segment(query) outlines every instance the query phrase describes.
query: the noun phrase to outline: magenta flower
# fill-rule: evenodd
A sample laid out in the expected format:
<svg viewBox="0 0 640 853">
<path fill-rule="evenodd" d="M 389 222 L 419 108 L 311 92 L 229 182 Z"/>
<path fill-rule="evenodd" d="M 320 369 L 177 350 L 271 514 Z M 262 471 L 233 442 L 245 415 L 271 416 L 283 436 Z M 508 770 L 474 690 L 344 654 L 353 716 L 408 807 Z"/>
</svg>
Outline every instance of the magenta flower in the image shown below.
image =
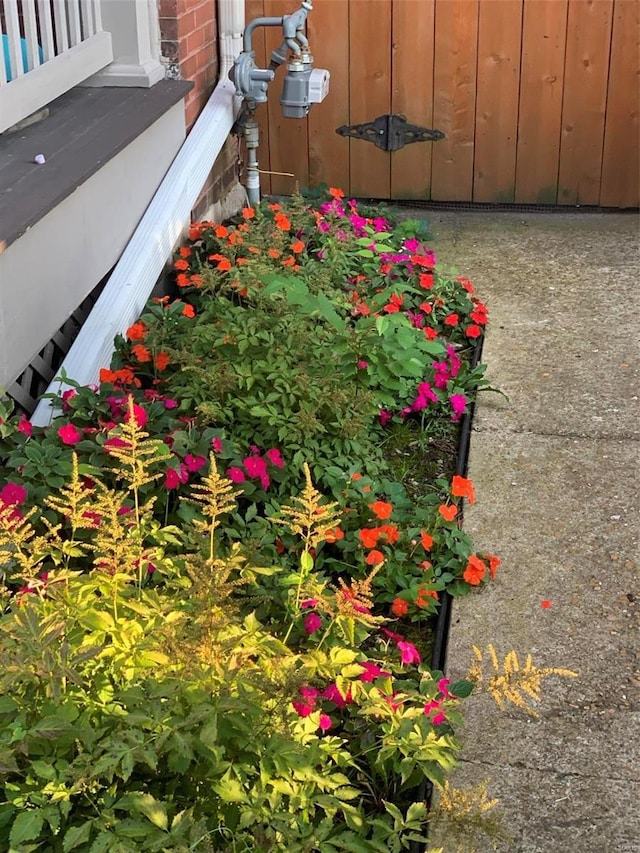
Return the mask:
<svg viewBox="0 0 640 853">
<path fill-rule="evenodd" d="M 82 438 L 82 433 L 72 424 L 67 424 L 59 428 L 57 432 L 58 435 L 64 444 L 69 445 L 76 445 Z"/>
<path fill-rule="evenodd" d="M 133 418 L 138 427 L 142 429 L 147 424 L 148 420 L 148 416 L 146 411 L 143 407 L 138 404 L 133 404 L 132 408 L 133 412 Z M 129 420 L 129 416 L 127 413 L 127 421 Z"/>
<path fill-rule="evenodd" d="M 315 688 L 304 685 L 298 690 L 301 696 L 312 704 L 315 704 L 315 701 L 319 695 L 319 690 Z"/>
<path fill-rule="evenodd" d="M 176 400 L 169 398 L 165 398 L 164 401 L 164 405 L 166 409 L 173 409 L 178 407 L 178 403 Z"/>
<path fill-rule="evenodd" d="M 367 369 L 369 365 L 367 361 L 363 360 L 358 360 L 357 365 L 358 369 L 362 370 L 366 370 Z"/>
<path fill-rule="evenodd" d="M 456 421 L 460 419 L 466 408 L 467 402 L 466 396 L 462 394 L 454 394 L 449 397 L 449 399 L 453 413 L 452 420 Z"/>
<path fill-rule="evenodd" d="M 8 482 L 0 491 L 0 503 L 6 506 L 12 506 L 22 505 L 25 501 L 27 497 L 27 489 L 22 485 Z"/>
<path fill-rule="evenodd" d="M 276 448 L 272 448 L 266 452 L 266 456 L 270 463 L 276 467 L 280 468 L 284 468 L 285 464 L 281 454 L 280 450 Z"/>
<path fill-rule="evenodd" d="M 115 436 L 107 439 L 104 444 L 104 448 L 108 453 L 111 448 L 124 448 L 130 446 L 129 442 L 117 436 Z"/>
<path fill-rule="evenodd" d="M 237 484 L 245 481 L 245 475 L 242 469 L 238 467 L 234 466 L 227 469 L 227 476 L 232 482 Z"/>
<path fill-rule="evenodd" d="M 400 650 L 402 663 L 410 665 L 414 663 L 419 664 L 421 659 L 420 655 L 416 647 L 411 643 L 404 641 L 399 641 L 396 647 Z"/>
<path fill-rule="evenodd" d="M 318 614 L 314 612 L 311 612 L 305 617 L 304 622 L 304 629 L 307 634 L 311 635 L 322 627 L 322 620 Z"/>
<path fill-rule="evenodd" d="M 267 464 L 264 458 L 259 456 L 251 456 L 244 459 L 243 462 L 248 475 L 253 478 L 259 478 L 262 488 L 267 489 L 270 483 L 270 479 L 267 472 Z"/>
<path fill-rule="evenodd" d="M 307 703 L 298 701 L 293 701 L 292 705 L 300 717 L 308 717 L 314 710 L 313 706 Z"/>
<path fill-rule="evenodd" d="M 175 489 L 179 487 L 179 485 L 187 482 L 189 478 L 189 469 L 181 462 L 179 470 L 171 467 L 167 468 L 165 476 L 165 488 L 170 489 Z"/>
<path fill-rule="evenodd" d="M 30 421 L 26 417 L 22 417 L 19 422 L 17 427 L 18 431 L 27 436 L 27 437 L 31 437 L 33 430 L 33 426 Z"/>
<path fill-rule="evenodd" d="M 69 401 L 77 395 L 76 389 L 68 389 L 62 393 L 62 409 L 65 413 L 71 410 L 71 408 Z"/>
<path fill-rule="evenodd" d="M 332 721 L 330 717 L 326 714 L 322 713 L 319 719 L 319 727 L 322 732 L 328 731 L 332 725 Z"/>
<path fill-rule="evenodd" d="M 185 457 L 185 463 L 189 472 L 198 472 L 202 467 L 206 465 L 207 461 L 206 457 L 198 455 L 199 456 L 195 456 L 191 454 L 187 454 Z"/>
<path fill-rule="evenodd" d="M 452 698 L 452 696 L 448 689 L 449 684 L 451 683 L 449 678 L 443 678 L 438 681 L 438 689 L 441 694 L 446 698 Z"/>
<path fill-rule="evenodd" d="M 428 382 L 424 382 L 419 384 L 417 391 L 417 395 L 411 407 L 411 411 L 416 412 L 424 410 L 428 406 L 430 402 L 437 402 L 438 398 Z"/>
<path fill-rule="evenodd" d="M 406 240 L 403 245 L 405 249 L 413 254 L 417 251 L 420 245 L 419 240 L 415 237 Z"/>
<path fill-rule="evenodd" d="M 350 687 L 346 697 L 343 697 L 335 684 L 329 684 L 322 693 L 322 697 L 334 703 L 339 708 L 344 708 L 348 703 L 353 702 Z"/>
<path fill-rule="evenodd" d="M 365 671 L 359 675 L 359 680 L 365 682 L 372 682 L 379 677 L 390 677 L 391 673 L 384 670 L 377 664 L 367 661 L 359 662 L 359 664 Z"/>
<path fill-rule="evenodd" d="M 300 609 L 308 609 L 315 608 L 318 602 L 317 599 L 307 599 L 300 603 Z"/>
<path fill-rule="evenodd" d="M 433 717 L 432 717 L 431 721 L 434 725 L 438 725 L 443 723 L 446 722 L 446 717 L 444 713 L 440 712 Z"/>
<path fill-rule="evenodd" d="M 381 426 L 385 426 L 388 422 L 392 420 L 393 414 L 387 410 L 381 409 L 378 416 Z"/>
<path fill-rule="evenodd" d="M 220 453 L 222 450 L 222 442 L 219 438 L 215 437 L 212 440 L 212 448 L 215 453 Z"/>
</svg>

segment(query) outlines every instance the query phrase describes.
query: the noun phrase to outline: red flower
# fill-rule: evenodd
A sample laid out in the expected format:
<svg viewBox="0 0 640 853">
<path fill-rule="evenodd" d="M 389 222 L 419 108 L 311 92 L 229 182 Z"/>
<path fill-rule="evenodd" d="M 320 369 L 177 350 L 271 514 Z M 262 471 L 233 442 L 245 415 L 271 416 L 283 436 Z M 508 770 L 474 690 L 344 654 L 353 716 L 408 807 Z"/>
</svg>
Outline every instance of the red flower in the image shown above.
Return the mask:
<svg viewBox="0 0 640 853">
<path fill-rule="evenodd" d="M 404 301 L 404 295 L 392 294 L 391 298 L 389 303 L 384 306 L 384 310 L 388 313 L 395 313 L 400 311 L 403 305 Z"/>
<path fill-rule="evenodd" d="M 190 304 L 185 304 L 185 305 L 182 311 L 182 315 L 188 318 L 192 318 L 195 317 L 195 311 L 194 307 Z"/>
<path fill-rule="evenodd" d="M 393 510 L 393 504 L 382 501 L 377 501 L 369 505 L 370 508 L 377 517 L 382 520 L 388 519 L 391 515 Z"/>
<path fill-rule="evenodd" d="M 329 189 L 329 193 L 333 198 L 338 199 L 344 198 L 344 191 L 338 188 L 330 187 Z"/>
<path fill-rule="evenodd" d="M 467 565 L 463 574 L 463 579 L 472 586 L 478 586 L 484 578 L 486 573 L 487 567 L 483 561 L 475 555 L 471 555 L 468 560 Z"/>
<path fill-rule="evenodd" d="M 434 282 L 434 278 L 433 274 L 426 274 L 424 273 L 419 275 L 419 286 L 424 289 L 429 289 L 433 287 Z"/>
<path fill-rule="evenodd" d="M 31 437 L 33 430 L 33 426 L 27 418 L 23 416 L 20 420 L 17 427 L 18 431 L 27 436 L 27 437 Z"/>
<path fill-rule="evenodd" d="M 426 550 L 430 550 L 433 544 L 433 537 L 425 531 L 421 531 L 421 541 L 422 547 Z"/>
<path fill-rule="evenodd" d="M 436 330 L 430 327 L 427 327 L 423 329 L 425 335 L 428 340 L 433 340 L 437 338 L 438 334 Z"/>
<path fill-rule="evenodd" d="M 362 528 L 358 533 L 360 539 L 362 544 L 365 548 L 374 548 L 377 544 L 380 533 L 380 528 Z"/>
<path fill-rule="evenodd" d="M 468 326 L 465 331 L 465 335 L 469 338 L 476 339 L 482 335 L 482 329 L 477 325 L 473 325 Z"/>
<path fill-rule="evenodd" d="M 441 504 L 438 509 L 439 513 L 445 520 L 450 522 L 454 520 L 458 512 L 457 506 L 453 505 Z"/>
<path fill-rule="evenodd" d="M 131 326 L 127 329 L 126 334 L 127 338 L 131 341 L 138 340 L 144 340 L 147 332 L 147 328 L 143 322 L 138 321 Z"/>
<path fill-rule="evenodd" d="M 394 599 L 391 607 L 391 611 L 395 616 L 400 617 L 404 616 L 408 613 L 409 605 L 407 601 L 398 597 Z"/>
<path fill-rule="evenodd" d="M 255 211 L 253 207 L 246 207 L 242 209 L 242 215 L 245 220 L 249 220 L 255 218 Z"/>
<path fill-rule="evenodd" d="M 65 445 L 76 445 L 82 438 L 82 433 L 72 423 L 59 427 L 57 434 Z"/>
<path fill-rule="evenodd" d="M 334 543 L 344 538 L 344 532 L 338 527 L 326 531 L 325 540 L 328 543 Z"/>
<path fill-rule="evenodd" d="M 189 264 L 187 260 L 181 258 L 174 261 L 174 269 L 181 271 L 185 271 L 189 269 Z"/>
<path fill-rule="evenodd" d="M 165 370 L 168 365 L 170 361 L 168 354 L 165 352 L 159 352 L 154 359 L 154 363 L 156 370 L 161 371 Z"/>
<path fill-rule="evenodd" d="M 444 318 L 444 324 L 453 327 L 458 325 L 459 321 L 459 317 L 457 313 L 453 313 Z"/>
<path fill-rule="evenodd" d="M 191 454 L 187 454 L 185 457 L 185 462 L 187 469 L 191 472 L 196 472 L 200 469 L 207 464 L 207 460 L 205 456 L 195 456 Z"/>
<path fill-rule="evenodd" d="M 467 499 L 471 505 L 475 502 L 475 495 L 472 481 L 464 477 L 455 474 L 452 479 L 451 488 L 451 494 L 456 497 L 462 497 Z"/>
<path fill-rule="evenodd" d="M 150 351 L 147 347 L 142 344 L 137 344 L 131 348 L 132 355 L 134 355 L 138 362 L 143 363 L 149 362 L 153 359 Z"/>
<path fill-rule="evenodd" d="M 485 557 L 489 563 L 489 568 L 490 578 L 493 579 L 496 574 L 501 561 L 497 556 L 493 555 L 485 555 Z"/>
<path fill-rule="evenodd" d="M 543 609 L 547 609 L 551 608 L 552 604 L 551 601 L 547 600 L 542 600 L 541 602 L 541 606 Z"/>
<path fill-rule="evenodd" d="M 366 558 L 365 562 L 369 565 L 375 566 L 384 563 L 384 555 L 379 550 L 373 549 L 375 550 L 370 551 Z"/>
<path fill-rule="evenodd" d="M 280 212 L 275 214 L 275 223 L 277 228 L 284 231 L 288 231 L 291 227 L 291 223 L 286 214 Z"/>
</svg>

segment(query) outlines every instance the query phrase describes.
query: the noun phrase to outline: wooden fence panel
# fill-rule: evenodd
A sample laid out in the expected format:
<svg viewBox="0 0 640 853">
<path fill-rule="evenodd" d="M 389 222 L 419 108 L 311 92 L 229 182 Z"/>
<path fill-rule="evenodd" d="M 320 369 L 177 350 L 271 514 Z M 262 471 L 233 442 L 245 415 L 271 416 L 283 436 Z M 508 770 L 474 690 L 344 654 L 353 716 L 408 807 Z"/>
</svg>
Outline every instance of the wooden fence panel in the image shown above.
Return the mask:
<svg viewBox="0 0 640 853">
<path fill-rule="evenodd" d="M 639 59 L 640 7 L 636 0 L 615 0 L 605 132 L 603 170 L 600 204 L 606 206 L 636 207 L 640 205 L 640 129 L 639 125 L 640 79 Z"/>
<path fill-rule="evenodd" d="M 479 4 L 478 75 L 476 109 L 473 201 L 512 203 L 515 199 L 515 180 L 518 121 L 523 0 L 501 0 L 501 2 L 486 2 Z"/>
<path fill-rule="evenodd" d="M 568 16 L 562 119 L 558 197 L 558 204 L 595 205 L 599 203 L 609 62 L 613 9 L 613 0 L 570 0 Z"/>
<path fill-rule="evenodd" d="M 366 123 L 389 111 L 391 86 L 391 0 L 350 0 L 349 38 L 350 124 Z M 390 198 L 390 155 L 369 142 L 350 139 L 350 195 Z"/>
<path fill-rule="evenodd" d="M 435 50 L 433 123 L 445 133 L 445 139 L 439 141 L 433 146 L 432 161 L 432 196 L 434 200 L 462 201 L 471 199 L 473 194 L 473 175 L 478 23 L 478 0 L 437 0 L 435 10 Z"/>
<path fill-rule="evenodd" d="M 335 133 L 336 128 L 349 124 L 349 0 L 333 0 L 316 4 L 308 20 L 308 35 L 315 66 L 330 69 L 330 93 L 321 104 L 312 106 L 308 117 L 309 133 L 309 178 L 311 186 L 324 182 L 331 186 L 342 188 L 347 193 L 350 184 L 349 167 L 349 140 Z"/>
<path fill-rule="evenodd" d="M 433 85 L 435 0 L 394 0 L 392 11 L 392 75 L 391 112 L 406 116 L 409 123 L 433 129 Z M 416 142 L 391 154 L 391 197 L 398 199 L 425 199 L 431 196 L 431 160 L 433 142 Z"/>
<path fill-rule="evenodd" d="M 557 198 L 562 100 L 562 86 L 566 40 L 567 0 L 526 0 L 524 7 L 523 36 L 515 199 L 519 203 L 556 204 Z"/>
</svg>

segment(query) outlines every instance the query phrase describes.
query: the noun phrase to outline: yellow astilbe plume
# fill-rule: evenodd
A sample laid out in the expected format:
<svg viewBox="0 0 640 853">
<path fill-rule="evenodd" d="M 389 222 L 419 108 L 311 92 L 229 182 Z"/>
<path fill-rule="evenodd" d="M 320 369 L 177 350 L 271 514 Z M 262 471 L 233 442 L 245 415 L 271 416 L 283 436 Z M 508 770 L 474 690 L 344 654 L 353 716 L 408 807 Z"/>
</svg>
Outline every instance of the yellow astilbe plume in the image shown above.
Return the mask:
<svg viewBox="0 0 640 853">
<path fill-rule="evenodd" d="M 436 842 L 447 840 L 446 853 L 474 853 L 478 848 L 478 843 L 484 851 L 490 846 L 496 850 L 499 841 L 508 840 L 499 815 L 492 812 L 499 802 L 498 798 L 491 798 L 488 793 L 489 780 L 485 780 L 468 789 L 454 788 L 448 780 L 438 787 L 436 801 L 429 815 L 429 821 L 435 830 Z"/>
<path fill-rule="evenodd" d="M 72 453 L 72 473 L 68 484 L 59 489 L 57 495 L 49 495 L 45 500 L 46 505 L 60 515 L 68 519 L 73 529 L 90 527 L 94 526 L 89 517 L 85 514 L 91 505 L 91 490 L 84 485 L 80 476 L 78 458 L 77 453 Z"/>
<path fill-rule="evenodd" d="M 128 515 L 121 512 L 127 493 L 110 489 L 98 482 L 95 500 L 91 510 L 100 521 L 96 526 L 91 547 L 95 554 L 93 562 L 96 567 L 111 575 L 129 573 L 135 569 L 140 569 L 140 560 L 142 548 L 139 525 L 132 522 Z"/>
<path fill-rule="evenodd" d="M 574 679 L 579 674 L 568 669 L 547 667 L 541 668 L 534 666 L 531 655 L 527 655 L 525 665 L 521 668 L 517 653 L 513 650 L 508 652 L 501 664 L 494 646 L 490 643 L 487 648 L 493 671 L 492 675 L 486 678 L 483 671 L 484 657 L 482 651 L 473 645 L 474 659 L 468 676 L 469 680 L 483 686 L 486 691 L 490 693 L 499 708 L 504 711 L 507 702 L 512 704 L 534 717 L 540 716 L 526 697 L 538 703 L 541 698 L 541 683 L 543 678 L 552 675 Z"/>
<path fill-rule="evenodd" d="M 216 461 L 214 455 L 210 453 L 210 467 L 209 474 L 199 483 L 192 486 L 190 497 L 183 499 L 197 506 L 205 517 L 204 521 L 194 518 L 193 525 L 199 533 L 209 533 L 210 549 L 209 559 L 214 560 L 214 536 L 218 521 L 218 517 L 233 510 L 237 506 L 236 491 L 231 480 L 222 476 L 218 473 Z"/>
<path fill-rule="evenodd" d="M 161 440 L 149 439 L 149 433 L 145 432 L 138 424 L 135 414 L 133 399 L 130 395 L 128 402 L 128 413 L 123 423 L 119 428 L 119 437 L 122 441 L 121 447 L 111 443 L 108 447 L 108 453 L 122 463 L 121 476 L 135 494 L 140 487 L 161 477 L 162 473 L 153 473 L 151 469 L 155 462 L 166 462 L 167 454 L 167 448 Z"/>
<path fill-rule="evenodd" d="M 283 505 L 280 510 L 282 518 L 274 519 L 275 523 L 285 526 L 289 531 L 303 539 L 306 551 L 312 548 L 316 548 L 318 544 L 326 539 L 329 532 L 339 524 L 341 515 L 336 509 L 338 502 L 321 503 L 324 497 L 313 485 L 309 466 L 305 462 L 303 467 L 306 483 L 305 487 L 301 495 L 292 497 L 293 506 Z"/>
<path fill-rule="evenodd" d="M 338 582 L 339 586 L 336 590 L 336 605 L 340 615 L 350 618 L 358 619 L 369 624 L 374 624 L 385 621 L 382 617 L 375 617 L 371 612 L 373 605 L 373 595 L 371 587 L 373 579 L 382 567 L 382 562 L 372 569 L 367 577 L 361 580 L 352 580 L 348 585 L 341 577 Z"/>
<path fill-rule="evenodd" d="M 13 505 L 5 505 L 0 503 L 0 567 L 5 566 L 18 565 L 21 574 L 28 575 L 32 569 L 33 561 L 31 544 L 34 537 L 35 531 L 29 520 L 36 513 L 36 508 L 32 508 L 22 517 Z"/>
</svg>

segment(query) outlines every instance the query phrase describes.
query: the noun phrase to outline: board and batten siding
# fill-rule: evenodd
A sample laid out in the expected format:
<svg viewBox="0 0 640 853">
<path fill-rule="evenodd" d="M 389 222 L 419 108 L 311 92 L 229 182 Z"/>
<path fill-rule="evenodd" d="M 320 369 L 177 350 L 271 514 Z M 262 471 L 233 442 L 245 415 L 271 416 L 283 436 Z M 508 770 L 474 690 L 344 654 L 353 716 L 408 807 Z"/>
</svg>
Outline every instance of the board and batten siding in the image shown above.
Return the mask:
<svg viewBox="0 0 640 853">
<path fill-rule="evenodd" d="M 640 2 L 636 0 L 318 0 L 307 24 L 315 65 L 331 71 L 330 95 L 303 120 L 283 119 L 278 102 L 282 69 L 271 86 L 268 104 L 257 109 L 262 132 L 259 158 L 265 192 L 290 194 L 297 183 L 303 187 L 325 182 L 354 196 L 393 199 L 528 204 L 595 205 L 628 208 L 640 205 Z M 365 123 L 387 113 L 403 114 L 411 124 L 443 130 L 445 140 L 413 143 L 396 152 L 386 152 L 363 140 L 343 138 L 334 132 L 339 126 Z M 279 16 L 295 10 L 290 0 L 246 0 L 247 21 L 260 15 Z M 265 68 L 271 51 L 282 39 L 278 28 L 257 29 L 254 40 L 257 61 Z"/>
</svg>

